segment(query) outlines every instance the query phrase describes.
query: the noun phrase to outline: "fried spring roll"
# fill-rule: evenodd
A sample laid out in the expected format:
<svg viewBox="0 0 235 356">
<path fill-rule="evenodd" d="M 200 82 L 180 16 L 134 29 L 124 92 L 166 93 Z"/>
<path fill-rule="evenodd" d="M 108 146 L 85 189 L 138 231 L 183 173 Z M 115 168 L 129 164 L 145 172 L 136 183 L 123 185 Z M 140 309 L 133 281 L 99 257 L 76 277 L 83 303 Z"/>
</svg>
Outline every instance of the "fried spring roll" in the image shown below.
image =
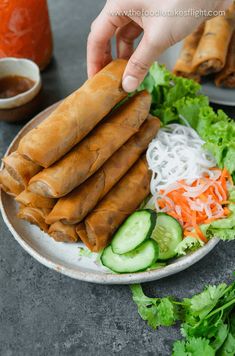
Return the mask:
<svg viewBox="0 0 235 356">
<path fill-rule="evenodd" d="M 78 224 L 76 229 L 79 236 L 90 250 L 96 252 L 107 246 L 113 234 L 124 220 L 133 212 L 138 208 L 141 203 L 148 195 L 150 191 L 149 187 L 150 185 L 151 174 L 148 168 L 147 163 L 145 158 L 140 158 L 137 162 L 103 199 L 87 217 L 83 223 Z"/>
<path fill-rule="evenodd" d="M 76 231 L 76 226 L 74 225 L 67 225 L 62 223 L 58 221 L 51 225 L 48 232 L 51 237 L 56 241 L 60 242 L 64 242 L 73 243 L 78 241 L 78 235 Z"/>
<path fill-rule="evenodd" d="M 97 124 L 100 120 L 106 116 L 113 107 L 127 95 L 122 89 L 122 77 L 126 64 L 126 60 L 118 59 L 110 63 L 92 78 L 86 81 L 83 86 L 66 98 L 49 117 L 34 129 L 27 133 L 21 140 L 19 144 L 18 151 L 43 167 L 48 167 L 58 160 L 87 135 Z"/>
<path fill-rule="evenodd" d="M 234 30 L 233 36 L 230 43 L 228 52 L 225 66 L 222 71 L 217 74 L 215 78 L 215 82 L 216 86 L 223 86 L 229 88 L 235 88 L 235 32 Z"/>
<path fill-rule="evenodd" d="M 48 214 L 50 211 L 50 209 L 44 209 L 28 207 L 20 207 L 17 217 L 26 221 L 34 225 L 37 225 L 42 231 L 47 232 L 48 232 L 49 226 L 50 225 L 46 224 L 45 219 Z"/>
<path fill-rule="evenodd" d="M 204 31 L 194 56 L 192 64 L 193 70 L 202 76 L 221 71 L 225 64 L 228 48 L 232 35 L 234 27 L 234 20 L 226 16 L 218 16 L 206 22 Z"/>
<path fill-rule="evenodd" d="M 19 194 L 15 199 L 17 202 L 25 206 L 36 208 L 40 208 L 51 209 L 53 208 L 56 202 L 56 199 L 53 198 L 43 197 L 37 194 L 31 192 L 27 190 L 25 190 Z"/>
<path fill-rule="evenodd" d="M 194 32 L 187 36 L 183 43 L 183 46 L 181 50 L 180 55 L 177 61 L 173 70 L 173 73 L 178 76 L 183 76 L 181 77 L 192 79 L 198 82 L 200 81 L 200 75 L 193 70 L 192 63 L 193 58 L 197 48 L 199 42 L 203 33 L 205 24 L 203 23 L 199 28 L 194 31 Z"/>
<path fill-rule="evenodd" d="M 12 177 L 6 169 L 5 167 L 4 169 L 0 171 L 0 188 L 4 190 L 7 194 L 14 196 L 14 197 L 21 193 L 24 189 L 24 186 L 22 185 Z"/>
<path fill-rule="evenodd" d="M 30 179 L 41 170 L 42 167 L 41 167 L 25 157 L 24 157 L 16 151 L 7 156 L 2 159 L 4 163 L 5 167 L 11 176 L 22 185 L 26 187 Z"/>
<path fill-rule="evenodd" d="M 151 100 L 151 95 L 144 91 L 137 94 L 111 114 L 104 123 L 100 125 L 87 137 L 62 159 L 50 167 L 42 171 L 31 179 L 29 183 L 28 189 L 33 192 L 43 196 L 52 197 L 61 197 L 67 194 L 82 183 L 100 168 L 107 159 L 129 139 L 132 135 L 136 133 L 141 125 L 147 117 L 150 108 Z"/>
<path fill-rule="evenodd" d="M 81 185 L 70 193 L 58 201 L 45 221 L 49 224 L 51 224 L 59 220 L 67 224 L 74 224 L 82 221 L 85 217 L 96 205 L 110 190 L 120 179 L 137 160 L 147 148 L 150 142 L 156 134 L 160 126 L 160 121 L 156 118 L 150 117 L 142 125 L 138 133 L 131 137 L 119 150 L 114 153 L 98 171 Z"/>
</svg>

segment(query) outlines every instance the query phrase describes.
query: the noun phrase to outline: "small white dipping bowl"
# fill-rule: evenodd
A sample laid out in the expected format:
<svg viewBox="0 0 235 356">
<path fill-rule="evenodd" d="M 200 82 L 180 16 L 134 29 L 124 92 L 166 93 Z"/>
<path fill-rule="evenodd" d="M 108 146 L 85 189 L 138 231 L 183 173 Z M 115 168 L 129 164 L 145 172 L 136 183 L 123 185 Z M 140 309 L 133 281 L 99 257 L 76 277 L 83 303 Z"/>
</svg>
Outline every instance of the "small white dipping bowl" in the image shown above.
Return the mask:
<svg viewBox="0 0 235 356">
<path fill-rule="evenodd" d="M 33 110 L 35 110 L 36 105 L 36 101 L 34 100 L 38 95 L 41 89 L 42 85 L 39 67 L 32 61 L 27 59 L 23 59 L 13 58 L 9 57 L 0 59 L 0 79 L 4 77 L 11 76 L 20 76 L 25 77 L 31 79 L 35 84 L 28 90 L 15 96 L 8 98 L 0 99 L 0 120 L 11 121 L 16 121 L 26 119 Z"/>
</svg>

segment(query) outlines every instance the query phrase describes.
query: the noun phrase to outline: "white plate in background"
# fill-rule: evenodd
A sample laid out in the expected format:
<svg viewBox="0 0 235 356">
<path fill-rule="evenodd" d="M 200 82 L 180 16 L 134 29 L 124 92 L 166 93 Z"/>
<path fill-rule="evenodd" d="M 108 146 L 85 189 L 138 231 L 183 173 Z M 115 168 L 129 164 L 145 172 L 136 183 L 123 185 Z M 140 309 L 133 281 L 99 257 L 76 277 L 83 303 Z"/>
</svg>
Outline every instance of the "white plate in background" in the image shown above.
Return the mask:
<svg viewBox="0 0 235 356">
<path fill-rule="evenodd" d="M 213 81 L 213 80 L 205 78 L 204 76 L 201 83 L 202 87 L 202 93 L 207 96 L 209 97 L 210 102 L 218 104 L 231 106 L 235 106 L 235 89 L 220 88 L 216 87 Z M 159 63 L 164 64 L 165 64 L 168 69 L 172 71 L 173 68 L 179 56 L 180 51 L 182 46 L 182 42 L 180 42 L 166 50 L 160 57 L 158 61 Z"/>
</svg>

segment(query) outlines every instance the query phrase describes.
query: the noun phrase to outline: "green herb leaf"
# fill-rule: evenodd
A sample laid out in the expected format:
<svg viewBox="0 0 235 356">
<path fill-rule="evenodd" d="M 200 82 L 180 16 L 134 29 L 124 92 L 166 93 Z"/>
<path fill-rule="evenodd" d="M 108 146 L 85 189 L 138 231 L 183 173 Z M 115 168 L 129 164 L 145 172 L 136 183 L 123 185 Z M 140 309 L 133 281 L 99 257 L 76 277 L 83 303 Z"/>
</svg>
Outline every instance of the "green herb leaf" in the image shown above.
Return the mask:
<svg viewBox="0 0 235 356">
<path fill-rule="evenodd" d="M 78 255 L 82 257 L 92 257 L 93 255 L 93 253 L 89 250 L 87 248 L 79 247 Z"/>
<path fill-rule="evenodd" d="M 219 351 L 218 354 L 218 356 L 234 356 L 235 354 L 235 312 L 231 314 L 230 321 L 230 331 L 223 345 Z"/>
<path fill-rule="evenodd" d="M 195 323 L 195 324 L 199 321 L 206 317 L 209 313 L 215 306 L 219 300 L 224 294 L 227 287 L 228 286 L 224 283 L 221 284 L 217 286 L 209 286 L 201 293 L 196 295 L 191 298 L 185 298 L 183 301 L 185 310 L 186 310 L 185 320 L 192 324 Z"/>
<path fill-rule="evenodd" d="M 214 356 L 215 352 L 213 348 L 209 345 L 209 340 L 202 338 L 197 338 L 191 337 L 186 340 L 180 341 L 175 342 L 173 350 L 173 356 L 197 356 L 201 355 L 206 356 Z"/>
<path fill-rule="evenodd" d="M 157 298 L 150 298 L 146 296 L 143 292 L 141 285 L 132 285 L 131 288 L 134 302 L 138 305 L 138 311 L 143 320 L 146 320 L 149 326 L 155 329 L 159 326 L 169 326 L 173 325 L 178 318 L 177 309 L 173 301 L 169 298 L 165 298 L 161 299 Z"/>
</svg>

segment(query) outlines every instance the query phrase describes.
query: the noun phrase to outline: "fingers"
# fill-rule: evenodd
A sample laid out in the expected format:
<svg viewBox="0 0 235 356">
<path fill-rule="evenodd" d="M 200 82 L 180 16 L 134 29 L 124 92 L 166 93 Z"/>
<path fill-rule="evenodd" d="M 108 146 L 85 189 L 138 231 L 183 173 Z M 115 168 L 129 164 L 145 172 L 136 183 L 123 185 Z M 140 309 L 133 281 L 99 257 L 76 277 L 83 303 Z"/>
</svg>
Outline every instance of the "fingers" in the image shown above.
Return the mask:
<svg viewBox="0 0 235 356">
<path fill-rule="evenodd" d="M 112 60 L 111 51 L 110 40 L 115 33 L 116 28 L 108 19 L 103 10 L 101 13 L 93 23 L 91 29 L 91 31 L 88 37 L 87 46 L 87 67 L 88 77 L 92 77 L 95 73 L 102 69 L 105 64 Z"/>
<path fill-rule="evenodd" d="M 147 73 L 150 66 L 160 54 L 162 50 L 156 45 L 158 41 L 154 41 L 154 43 L 150 43 L 146 34 L 145 33 L 137 48 L 131 57 L 124 72 L 122 85 L 124 90 L 127 92 L 131 92 L 137 89 L 137 88 L 144 78 Z"/>
<path fill-rule="evenodd" d="M 135 22 L 131 21 L 130 23 L 126 25 L 121 28 L 118 28 L 116 32 L 116 38 L 117 56 L 118 58 L 129 59 L 133 53 L 134 49 L 134 41 L 141 33 L 143 29 L 137 24 Z"/>
<path fill-rule="evenodd" d="M 115 3 L 107 1 L 105 6 L 99 15 L 93 23 L 91 27 L 90 33 L 88 37 L 87 46 L 87 65 L 88 77 L 92 76 L 101 69 L 108 63 L 112 60 L 111 52 L 111 48 L 110 41 L 113 36 L 118 28 L 124 26 L 132 20 L 127 17 L 123 16 L 111 16 L 116 10 Z"/>
</svg>

